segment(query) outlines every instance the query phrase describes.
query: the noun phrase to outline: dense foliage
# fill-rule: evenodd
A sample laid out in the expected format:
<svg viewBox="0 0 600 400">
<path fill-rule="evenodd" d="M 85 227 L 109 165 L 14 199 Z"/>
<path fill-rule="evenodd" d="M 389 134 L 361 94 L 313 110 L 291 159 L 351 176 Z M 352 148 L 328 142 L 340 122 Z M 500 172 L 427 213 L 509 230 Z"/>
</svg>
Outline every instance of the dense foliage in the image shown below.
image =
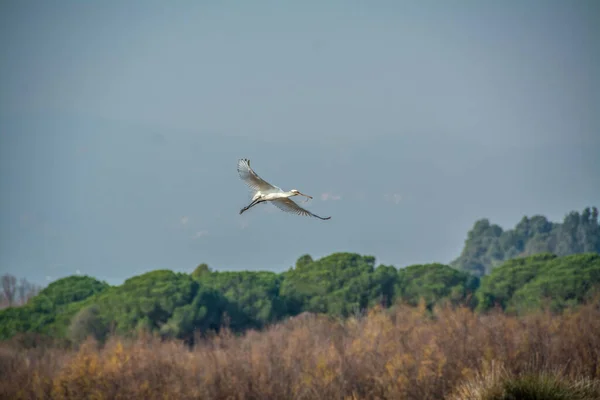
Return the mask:
<svg viewBox="0 0 600 400">
<path fill-rule="evenodd" d="M 402 301 L 411 305 L 416 306 L 423 298 L 427 307 L 431 309 L 436 304 L 443 300 L 447 300 L 455 305 L 463 303 L 467 299 L 473 294 L 479 285 L 479 280 L 477 277 L 464 272 L 453 269 L 448 266 L 436 263 L 434 264 L 418 265 L 410 266 L 400 270 L 396 290 L 396 294 Z"/>
<path fill-rule="evenodd" d="M 554 312 L 560 312 L 567 307 L 584 303 L 597 293 L 600 287 L 600 255 L 593 249 L 598 249 L 598 211 L 594 208 L 581 214 L 571 212 L 563 224 L 552 224 L 542 217 L 524 218 L 515 229 L 506 232 L 486 220 L 478 222 L 469 234 L 465 251 L 472 263 L 457 268 L 437 263 L 410 266 L 400 269 L 387 265 L 376 265 L 374 256 L 349 253 L 337 253 L 315 260 L 308 253 L 299 257 L 294 267 L 282 273 L 259 271 L 218 272 L 201 263 L 191 274 L 163 270 L 156 270 L 128 279 L 120 286 L 112 286 L 87 276 L 71 276 L 54 282 L 21 307 L 9 307 L 0 311 L 0 339 L 7 339 L 19 333 L 39 333 L 79 343 L 89 335 L 103 342 L 110 333 L 133 337 L 143 331 L 155 333 L 164 338 L 178 338 L 191 343 L 197 334 L 205 334 L 227 326 L 234 332 L 265 328 L 269 325 L 304 312 L 325 314 L 343 318 L 358 314 L 377 305 L 388 307 L 399 302 L 413 306 L 422 305 L 431 311 L 436 304 L 466 305 L 482 313 L 496 307 L 510 313 L 524 313 L 547 306 Z M 536 253 L 549 247 L 563 253 L 582 253 L 561 256 L 551 252 L 522 256 L 529 253 Z M 482 262 L 497 266 L 491 269 Z"/>
<path fill-rule="evenodd" d="M 567 307 L 583 303 L 597 293 L 600 282 L 600 255 L 592 253 L 560 257 L 549 254 L 544 254 L 523 258 L 513 259 L 494 269 L 490 275 L 484 277 L 477 293 L 478 310 L 487 310 L 497 305 L 508 312 L 524 312 L 537 309 L 547 304 L 553 311 L 559 311 Z"/>
<path fill-rule="evenodd" d="M 42 333 L 57 336 L 62 336 L 66 335 L 68 325 L 71 319 L 90 299 L 108 289 L 109 285 L 87 276 L 70 276 L 54 282 L 49 285 L 22 307 L 10 307 L 0 311 L 0 337 L 5 338 L 10 337 L 19 332 L 29 332 Z"/>
<path fill-rule="evenodd" d="M 598 222 L 598 209 L 594 207 L 587 207 L 581 213 L 573 211 L 567 214 L 562 223 L 554 223 L 549 221 L 543 216 L 523 217 L 514 229 L 504 231 L 500 226 L 493 224 L 487 219 L 478 220 L 469 232 L 461 255 L 449 265 L 467 271 L 479 276 L 489 274 L 493 268 L 512 258 L 543 253 L 550 253 L 560 256 L 584 253 L 600 253 L 600 226 Z"/>
<path fill-rule="evenodd" d="M 215 272 L 207 270 L 206 264 L 201 264 L 192 275 L 201 286 L 212 289 L 223 295 L 230 305 L 236 305 L 229 307 L 230 315 L 230 327 L 236 330 L 248 328 L 261 328 L 266 324 L 276 321 L 287 315 L 287 306 L 286 301 L 280 294 L 280 287 L 283 277 L 273 272 L 262 271 L 252 272 L 248 271 L 232 272 Z"/>
<path fill-rule="evenodd" d="M 326 313 L 341 316 L 347 316 L 355 312 L 360 311 L 375 303 L 384 295 L 392 296 L 392 285 L 387 285 L 388 293 L 385 293 L 385 285 L 386 279 L 396 280 L 397 273 L 394 268 L 394 275 L 390 278 L 383 272 L 389 267 L 379 266 L 376 270 L 374 257 L 348 253 L 336 253 L 316 261 L 308 262 L 306 258 L 297 263 L 297 267 L 287 271 L 282 285 L 281 294 L 288 300 L 292 314 L 304 311 Z"/>
<path fill-rule="evenodd" d="M 222 324 L 222 316 L 231 309 L 229 304 L 221 293 L 198 283 L 190 275 L 183 273 L 177 273 L 167 270 L 157 270 L 126 280 L 124 284 L 99 295 L 95 302 L 106 325 L 119 334 L 125 336 L 142 331 L 159 332 L 162 336 L 181 338 L 189 338 L 196 329 L 203 330 L 215 330 Z"/>
<path fill-rule="evenodd" d="M 36 332 L 69 339 L 76 343 L 91 335 L 102 342 L 110 331 L 126 337 L 143 331 L 154 332 L 165 338 L 177 338 L 192 342 L 195 334 L 219 330 L 224 324 L 238 332 L 250 329 L 259 329 L 302 312 L 321 313 L 336 317 L 348 317 L 377 305 L 388 307 L 398 302 L 414 306 L 421 304 L 431 310 L 436 304 L 467 305 L 484 312 L 498 306 L 509 312 L 525 312 L 549 304 L 554 311 L 585 302 L 600 289 L 600 254 L 562 256 L 544 254 L 510 260 L 480 280 L 477 276 L 440 264 L 413 265 L 399 270 L 392 266 L 380 265 L 376 267 L 374 257 L 348 253 L 336 253 L 316 260 L 306 255 L 299 258 L 296 266 L 280 274 L 264 271 L 216 272 L 203 263 L 190 274 L 158 270 L 128 279 L 122 285 L 113 287 L 89 277 L 70 277 L 54 282 L 23 307 L 13 307 L 0 311 L 0 336 L 6 339 L 20 332 Z"/>
</svg>

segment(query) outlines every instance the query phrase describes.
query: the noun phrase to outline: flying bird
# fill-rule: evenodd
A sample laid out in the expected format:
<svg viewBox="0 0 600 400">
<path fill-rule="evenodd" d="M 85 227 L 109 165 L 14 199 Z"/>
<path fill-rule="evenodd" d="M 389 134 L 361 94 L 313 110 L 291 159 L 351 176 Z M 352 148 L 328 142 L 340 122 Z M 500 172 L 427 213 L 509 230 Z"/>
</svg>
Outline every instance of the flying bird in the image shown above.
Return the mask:
<svg viewBox="0 0 600 400">
<path fill-rule="evenodd" d="M 298 196 L 304 196 L 312 200 L 312 196 L 304 194 L 295 189 L 288 191 L 284 191 L 280 188 L 267 182 L 258 176 L 250 166 L 250 160 L 246 159 L 239 159 L 237 169 L 240 177 L 254 193 L 251 203 L 247 206 L 240 210 L 240 215 L 255 205 L 266 202 L 270 202 L 283 211 L 298 215 L 315 217 L 324 220 L 328 220 L 332 217 L 321 217 L 301 207 L 289 197 Z"/>
</svg>

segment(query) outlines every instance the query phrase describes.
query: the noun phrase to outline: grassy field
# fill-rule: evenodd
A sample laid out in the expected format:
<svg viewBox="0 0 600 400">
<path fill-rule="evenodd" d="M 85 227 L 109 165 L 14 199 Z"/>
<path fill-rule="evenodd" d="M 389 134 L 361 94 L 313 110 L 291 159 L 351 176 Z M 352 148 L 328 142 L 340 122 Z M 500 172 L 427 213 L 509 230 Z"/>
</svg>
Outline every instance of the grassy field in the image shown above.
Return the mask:
<svg viewBox="0 0 600 400">
<path fill-rule="evenodd" d="M 600 305 L 597 301 L 560 316 L 543 313 L 522 317 L 514 317 L 499 313 L 480 315 L 463 308 L 438 308 L 431 315 L 422 307 L 397 306 L 387 310 L 373 309 L 365 316 L 339 321 L 311 315 L 297 317 L 260 332 L 249 332 L 240 338 L 226 332 L 202 341 L 193 350 L 177 342 L 163 342 L 149 335 L 130 341 L 113 337 L 103 347 L 90 340 L 76 349 L 62 349 L 43 346 L 29 349 L 19 348 L 14 341 L 3 343 L 0 349 L 0 396 L 4 399 L 274 399 L 465 399 L 596 399 L 600 397 Z"/>
</svg>

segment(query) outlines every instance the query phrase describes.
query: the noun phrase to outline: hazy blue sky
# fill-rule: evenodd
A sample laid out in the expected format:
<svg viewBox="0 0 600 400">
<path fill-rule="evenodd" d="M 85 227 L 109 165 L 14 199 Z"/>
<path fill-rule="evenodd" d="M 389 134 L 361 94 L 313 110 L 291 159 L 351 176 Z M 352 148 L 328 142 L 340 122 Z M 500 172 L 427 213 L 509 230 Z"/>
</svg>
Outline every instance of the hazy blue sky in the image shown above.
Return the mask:
<svg viewBox="0 0 600 400">
<path fill-rule="evenodd" d="M 285 270 L 306 252 L 317 258 L 340 250 L 375 255 L 380 262 L 400 267 L 415 263 L 449 262 L 459 254 L 468 230 L 478 218 L 486 217 L 508 229 L 525 215 L 542 214 L 559 221 L 569 211 L 600 204 L 600 45 L 600 4 L 596 1 L 432 1 L 174 2 L 132 1 L 4 1 L 0 6 L 0 270 L 41 284 L 79 271 L 116 284 L 131 276 L 159 268 L 189 271 L 203 261 L 220 270 Z M 250 195 L 236 173 L 237 158 L 250 158 L 257 173 L 285 190 L 295 188 L 315 197 L 306 206 L 318 215 L 333 217 L 328 222 L 285 214 L 271 205 L 258 206 L 239 216 Z"/>
</svg>

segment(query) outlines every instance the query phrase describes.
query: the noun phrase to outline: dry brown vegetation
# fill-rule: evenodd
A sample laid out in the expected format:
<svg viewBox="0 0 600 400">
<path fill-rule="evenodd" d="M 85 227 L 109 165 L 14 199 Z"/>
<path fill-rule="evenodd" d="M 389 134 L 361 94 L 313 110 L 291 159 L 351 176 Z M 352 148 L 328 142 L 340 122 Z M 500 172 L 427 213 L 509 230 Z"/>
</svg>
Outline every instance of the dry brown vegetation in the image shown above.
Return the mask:
<svg viewBox="0 0 600 400">
<path fill-rule="evenodd" d="M 237 337 L 226 331 L 199 344 L 192 350 L 177 342 L 164 342 L 147 335 L 132 342 L 112 337 L 103 347 L 89 340 L 77 349 L 65 350 L 46 348 L 18 349 L 7 344 L 0 348 L 0 397 L 7 399 L 54 398 L 59 399 L 388 399 L 499 398 L 485 395 L 486 388 L 499 393 L 494 376 L 507 377 L 549 371 L 560 372 L 560 382 L 573 382 L 572 387 L 585 387 L 583 398 L 597 395 L 600 376 L 600 303 L 596 302 L 560 316 L 542 313 L 525 317 L 515 317 L 498 313 L 479 315 L 465 308 L 439 308 L 431 314 L 421 307 L 398 306 L 388 310 L 374 309 L 367 316 L 339 321 L 320 316 L 294 318 L 260 332 L 251 332 Z M 486 372 L 491 364 L 502 367 L 502 374 L 490 372 L 492 378 L 486 379 Z"/>
</svg>

